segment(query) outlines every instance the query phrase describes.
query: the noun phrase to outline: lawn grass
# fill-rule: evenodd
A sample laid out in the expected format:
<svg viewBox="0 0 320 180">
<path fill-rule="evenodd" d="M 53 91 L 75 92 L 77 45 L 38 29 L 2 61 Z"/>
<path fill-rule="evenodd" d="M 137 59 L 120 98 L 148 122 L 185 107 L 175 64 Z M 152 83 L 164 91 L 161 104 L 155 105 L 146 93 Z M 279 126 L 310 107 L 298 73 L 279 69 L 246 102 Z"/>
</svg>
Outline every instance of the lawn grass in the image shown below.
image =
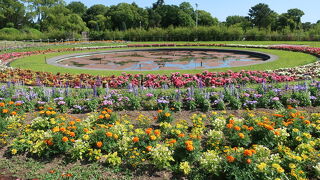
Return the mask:
<svg viewBox="0 0 320 180">
<path fill-rule="evenodd" d="M 314 62 L 318 59 L 314 56 L 303 53 L 276 50 L 253 48 L 236 48 L 216 47 L 213 48 L 225 49 L 232 49 L 241 50 L 256 51 L 275 55 L 279 57 L 278 60 L 261 64 L 247 66 L 227 68 L 221 68 L 207 69 L 209 71 L 215 72 L 219 72 L 229 70 L 237 71 L 244 70 L 271 70 L 281 68 L 298 66 Z M 46 64 L 45 59 L 57 56 L 74 53 L 85 52 L 92 52 L 98 50 L 90 50 L 86 51 L 75 51 L 54 53 L 37 55 L 25 57 L 17 60 L 11 63 L 10 66 L 18 68 L 29 69 L 29 70 L 38 71 L 57 73 L 67 73 L 74 74 L 85 73 L 95 75 L 119 75 L 124 71 L 118 70 L 88 70 L 78 69 L 64 68 Z M 131 73 L 135 74 L 139 73 L 144 74 L 168 74 L 176 72 L 185 73 L 202 73 L 205 69 L 195 69 L 191 70 L 173 70 L 151 71 L 126 71 L 126 73 Z M 213 47 L 198 47 L 201 48 L 211 48 Z"/>
</svg>

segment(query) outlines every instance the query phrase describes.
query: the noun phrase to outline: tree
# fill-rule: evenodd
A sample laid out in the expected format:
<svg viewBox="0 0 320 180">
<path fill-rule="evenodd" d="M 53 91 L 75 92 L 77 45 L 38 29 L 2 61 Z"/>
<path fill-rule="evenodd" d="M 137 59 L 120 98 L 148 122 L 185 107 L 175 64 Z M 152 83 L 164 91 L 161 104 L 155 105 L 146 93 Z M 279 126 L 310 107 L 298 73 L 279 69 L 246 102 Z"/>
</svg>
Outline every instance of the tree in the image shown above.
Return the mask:
<svg viewBox="0 0 320 180">
<path fill-rule="evenodd" d="M 268 29 L 266 28 L 271 28 L 274 23 L 275 25 L 277 14 L 273 11 L 271 10 L 267 4 L 259 3 L 251 8 L 249 11 L 249 16 L 253 25 L 258 27 L 259 29 L 263 28 Z"/>
<path fill-rule="evenodd" d="M 153 5 L 152 9 L 158 9 L 156 8 L 160 7 L 164 5 L 164 0 L 157 0 L 157 2 L 153 3 Z"/>
<path fill-rule="evenodd" d="M 146 9 L 140 8 L 135 4 L 121 3 L 117 5 L 111 6 L 109 11 L 105 15 L 111 17 L 111 20 L 113 25 L 113 29 L 114 29 L 121 28 L 119 29 L 125 30 L 128 28 L 135 28 L 140 27 L 140 24 L 143 28 L 148 26 L 148 13 Z"/>
<path fill-rule="evenodd" d="M 299 29 L 301 26 L 301 18 L 304 14 L 305 13 L 301 10 L 296 8 L 294 9 L 289 9 L 287 12 L 288 19 L 292 19 L 292 22 L 293 20 L 295 27 L 294 25 L 294 29 Z"/>
<path fill-rule="evenodd" d="M 197 10 L 196 13 L 198 13 L 198 25 L 204 26 L 208 26 L 217 25 L 219 22 L 217 18 L 213 18 L 211 14 L 210 13 L 203 10 Z"/>
<path fill-rule="evenodd" d="M 83 31 L 87 31 L 87 29 L 86 24 L 78 14 L 71 13 L 71 11 L 64 6 L 62 5 L 58 5 L 52 7 L 47 10 L 47 16 L 45 17 L 41 23 L 42 31 L 48 31 L 46 32 L 56 31 L 60 31 L 70 33 L 80 33 Z"/>
<path fill-rule="evenodd" d="M 18 1 L 16 0 L 1 0 L 0 7 L 0 29 L 6 27 L 13 27 L 18 28 L 22 27 L 25 23 L 27 23 L 28 18 L 27 18 L 24 5 Z"/>
<path fill-rule="evenodd" d="M 77 14 L 81 16 L 86 12 L 87 8 L 82 2 L 76 1 L 74 1 L 70 3 L 66 6 L 70 11 L 71 9 L 71 12 Z"/>
<path fill-rule="evenodd" d="M 189 2 L 182 2 L 179 6 L 180 9 L 187 14 L 193 17 L 194 19 L 194 15 L 195 13 L 193 8 Z"/>
<path fill-rule="evenodd" d="M 97 15 L 105 15 L 106 13 L 106 12 L 110 9 L 102 4 L 97 4 L 95 5 L 94 5 L 87 9 L 84 15 L 83 14 L 83 19 L 85 22 L 89 22 L 90 20 L 94 20 Z"/>
<path fill-rule="evenodd" d="M 242 16 L 235 15 L 233 16 L 228 16 L 226 19 L 226 24 L 227 26 L 231 26 L 236 24 L 240 24 L 245 22 L 248 21 L 246 17 Z"/>
<path fill-rule="evenodd" d="M 28 4 L 28 8 L 31 13 L 33 17 L 37 17 L 38 19 L 38 23 L 40 23 L 41 22 L 43 18 L 45 18 L 47 10 L 52 7 L 58 5 L 63 5 L 66 3 L 62 0 L 21 0 L 24 2 Z"/>
</svg>

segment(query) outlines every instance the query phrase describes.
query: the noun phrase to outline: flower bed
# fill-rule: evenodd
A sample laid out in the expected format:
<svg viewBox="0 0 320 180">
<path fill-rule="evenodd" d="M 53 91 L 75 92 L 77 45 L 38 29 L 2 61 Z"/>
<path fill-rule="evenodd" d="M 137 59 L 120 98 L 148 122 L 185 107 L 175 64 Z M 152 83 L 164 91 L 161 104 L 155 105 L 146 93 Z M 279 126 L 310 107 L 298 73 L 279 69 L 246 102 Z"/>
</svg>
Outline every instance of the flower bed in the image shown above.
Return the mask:
<svg viewBox="0 0 320 180">
<path fill-rule="evenodd" d="M 254 88 L 249 88 L 245 86 L 235 85 L 226 86 L 222 89 L 213 87 L 209 88 L 205 88 L 201 86 L 184 89 L 167 89 L 165 86 L 164 89 L 138 88 L 138 86 L 129 85 L 128 89 L 118 90 L 113 90 L 109 88 L 87 88 L 80 89 L 79 87 L 74 89 L 68 88 L 25 87 L 9 83 L 1 87 L 0 92 L 0 102 L 19 102 L 24 110 L 32 111 L 33 110 L 42 110 L 45 106 L 55 107 L 58 111 L 63 112 L 82 113 L 95 111 L 96 109 L 105 107 L 117 110 L 156 110 L 160 109 L 173 108 L 177 111 L 184 110 L 199 110 L 205 112 L 213 109 L 218 110 L 233 109 L 231 110 L 264 108 L 279 109 L 290 105 L 294 107 L 303 107 L 320 106 L 320 82 L 303 83 L 299 85 L 285 85 L 263 84 Z"/>
<path fill-rule="evenodd" d="M 190 128 L 185 121 L 176 121 L 172 124 L 172 111 L 158 111 L 158 119 L 159 125 L 150 127 L 148 118 L 143 115 L 139 116 L 140 121 L 136 124 L 132 124 L 131 120 L 126 117 L 119 117 L 111 110 L 106 108 L 90 115 L 85 120 L 59 114 L 52 108 L 48 108 L 37 114 L 29 125 L 24 122 L 24 117 L 14 116 L 4 119 L 7 124 L 3 129 L 1 136 L 5 138 L 9 145 L 8 153 L 12 155 L 25 154 L 38 158 L 45 158 L 50 159 L 57 156 L 62 157 L 67 161 L 75 161 L 98 162 L 113 169 L 120 167 L 130 169 L 154 168 L 158 170 L 168 170 L 182 176 L 193 178 L 202 178 L 253 179 L 304 179 L 319 178 L 320 174 L 320 143 L 319 139 L 320 121 L 320 114 L 305 114 L 290 107 L 286 110 L 275 114 L 256 115 L 250 111 L 236 117 L 230 114 L 213 112 L 209 117 L 203 114 L 194 114 L 191 118 L 192 124 Z M 51 169 L 51 176 L 55 173 L 55 169 Z"/>
</svg>

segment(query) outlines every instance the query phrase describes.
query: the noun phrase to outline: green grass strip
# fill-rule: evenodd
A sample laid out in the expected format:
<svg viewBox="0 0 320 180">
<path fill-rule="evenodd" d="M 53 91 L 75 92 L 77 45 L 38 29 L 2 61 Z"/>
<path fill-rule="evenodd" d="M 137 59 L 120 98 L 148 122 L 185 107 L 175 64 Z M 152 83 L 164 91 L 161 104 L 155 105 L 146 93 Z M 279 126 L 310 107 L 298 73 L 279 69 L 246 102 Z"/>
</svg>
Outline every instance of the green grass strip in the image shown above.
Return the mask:
<svg viewBox="0 0 320 180">
<path fill-rule="evenodd" d="M 208 71 L 215 72 L 219 72 L 229 70 L 235 71 L 246 70 L 272 70 L 282 68 L 286 68 L 299 66 L 311 63 L 316 61 L 318 59 L 316 57 L 305 53 L 295 52 L 276 50 L 253 48 L 235 48 L 217 47 L 213 48 L 229 49 L 241 50 L 254 51 L 266 53 L 275 55 L 280 58 L 275 61 L 269 62 L 261 64 L 246 66 L 239 67 L 221 68 L 207 69 Z M 46 64 L 45 59 L 51 58 L 57 56 L 68 54 L 78 53 L 83 52 L 93 52 L 99 50 L 89 50 L 87 51 L 75 51 L 54 53 L 37 55 L 30 56 L 15 60 L 10 65 L 10 66 L 18 68 L 26 69 L 35 71 L 39 71 L 57 73 L 66 73 L 75 74 L 86 73 L 94 75 L 120 75 L 124 70 L 90 70 L 78 69 L 64 68 Z M 127 73 L 138 74 L 136 73 L 147 74 L 169 74 L 175 72 L 194 74 L 195 73 L 200 73 L 206 69 L 194 69 L 192 70 L 172 70 L 150 71 L 125 71 Z M 198 47 L 201 48 L 211 48 L 213 47 Z M 110 50 L 115 50 L 113 49 L 107 49 Z"/>
</svg>

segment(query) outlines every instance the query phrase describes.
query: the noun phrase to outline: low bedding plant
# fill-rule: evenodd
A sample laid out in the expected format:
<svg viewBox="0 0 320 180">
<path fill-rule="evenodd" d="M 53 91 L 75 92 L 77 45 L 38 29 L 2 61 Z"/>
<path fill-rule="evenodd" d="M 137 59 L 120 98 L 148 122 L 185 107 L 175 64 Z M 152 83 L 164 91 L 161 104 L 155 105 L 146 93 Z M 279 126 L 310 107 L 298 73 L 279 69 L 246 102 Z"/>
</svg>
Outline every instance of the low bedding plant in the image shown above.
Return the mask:
<svg viewBox="0 0 320 180">
<path fill-rule="evenodd" d="M 7 153 L 13 156 L 21 154 L 26 154 L 37 159 L 41 158 L 51 159 L 57 156 L 64 158 L 67 162 L 74 161 L 95 162 L 100 163 L 110 168 L 138 169 L 151 166 L 154 170 L 168 170 L 178 176 L 185 176 L 191 178 L 219 178 L 236 179 L 304 179 L 319 178 L 320 174 L 320 117 L 319 113 L 309 114 L 298 111 L 290 107 L 275 114 L 264 113 L 256 114 L 250 111 L 238 116 L 222 112 L 212 112 L 211 115 L 199 114 L 192 115 L 190 124 L 183 120 L 178 121 L 170 118 L 174 112 L 170 109 L 158 111 L 158 125 L 151 126 L 148 118 L 143 115 L 139 115 L 137 123 L 133 124 L 131 119 L 127 116 L 119 116 L 109 108 L 103 108 L 98 112 L 89 114 L 86 119 L 79 119 L 72 116 L 58 113 L 52 108 L 47 107 L 35 114 L 35 118 L 29 124 L 23 121 L 24 116 L 12 115 L 5 118 L 7 123 L 3 128 L 2 135 L 6 134 L 8 149 Z M 53 169 L 50 177 L 54 176 L 55 171 Z"/>
<path fill-rule="evenodd" d="M 0 87 L 0 111 L 10 110 L 10 112 L 0 114 L 0 116 L 5 116 L 16 111 L 26 111 L 41 110 L 46 106 L 54 107 L 58 112 L 67 113 L 65 112 L 76 114 L 92 112 L 100 108 L 109 108 L 117 111 L 128 110 L 143 110 L 174 109 L 174 111 L 189 110 L 199 110 L 205 112 L 212 110 L 229 110 L 265 108 L 274 109 L 279 109 L 290 105 L 294 107 L 306 107 L 313 106 L 315 107 L 320 105 L 320 82 L 316 81 L 302 83 L 293 85 L 283 84 L 284 85 L 271 84 L 262 84 L 254 87 L 242 85 L 232 85 L 221 88 L 214 87 L 206 88 L 200 86 L 183 89 L 163 89 L 141 88 L 130 86 L 126 89 L 120 90 L 114 90 L 107 88 L 82 89 L 74 88 L 57 88 L 35 87 L 23 87 L 9 83 Z M 4 108 L 4 104 L 10 106 Z M 19 108 L 15 108 L 18 104 Z"/>
</svg>

